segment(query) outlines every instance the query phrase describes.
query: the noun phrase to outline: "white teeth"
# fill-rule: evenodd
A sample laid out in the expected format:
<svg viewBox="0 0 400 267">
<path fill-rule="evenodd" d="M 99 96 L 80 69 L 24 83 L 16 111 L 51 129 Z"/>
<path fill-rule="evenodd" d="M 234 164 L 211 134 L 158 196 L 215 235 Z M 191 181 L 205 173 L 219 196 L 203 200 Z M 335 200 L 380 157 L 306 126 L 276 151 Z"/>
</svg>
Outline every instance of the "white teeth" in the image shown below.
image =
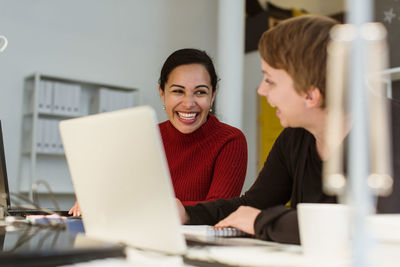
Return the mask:
<svg viewBox="0 0 400 267">
<path fill-rule="evenodd" d="M 183 119 L 194 119 L 196 115 L 196 113 L 184 113 L 178 112 L 179 117 Z"/>
</svg>

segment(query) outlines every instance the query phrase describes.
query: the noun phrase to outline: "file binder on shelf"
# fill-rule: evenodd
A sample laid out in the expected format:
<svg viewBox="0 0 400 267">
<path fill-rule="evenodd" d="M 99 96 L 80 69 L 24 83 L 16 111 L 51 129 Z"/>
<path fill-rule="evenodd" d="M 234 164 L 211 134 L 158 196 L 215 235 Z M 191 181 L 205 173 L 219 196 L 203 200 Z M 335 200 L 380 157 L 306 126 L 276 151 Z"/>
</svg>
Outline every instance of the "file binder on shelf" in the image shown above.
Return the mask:
<svg viewBox="0 0 400 267">
<path fill-rule="evenodd" d="M 53 86 L 52 82 L 46 81 L 40 81 L 39 91 L 38 110 L 39 112 L 44 113 L 52 113 L 52 100 L 53 90 Z"/>
<path fill-rule="evenodd" d="M 81 86 L 77 85 L 60 82 L 53 82 L 47 81 L 47 83 L 53 84 L 53 92 L 52 110 L 52 114 L 63 116 L 80 116 L 80 102 Z"/>
<path fill-rule="evenodd" d="M 100 88 L 97 93 L 94 101 L 93 108 L 95 113 L 101 113 L 106 112 L 133 107 L 135 103 L 134 98 L 134 92 L 127 92 L 118 90 L 114 90 L 107 88 Z"/>
</svg>

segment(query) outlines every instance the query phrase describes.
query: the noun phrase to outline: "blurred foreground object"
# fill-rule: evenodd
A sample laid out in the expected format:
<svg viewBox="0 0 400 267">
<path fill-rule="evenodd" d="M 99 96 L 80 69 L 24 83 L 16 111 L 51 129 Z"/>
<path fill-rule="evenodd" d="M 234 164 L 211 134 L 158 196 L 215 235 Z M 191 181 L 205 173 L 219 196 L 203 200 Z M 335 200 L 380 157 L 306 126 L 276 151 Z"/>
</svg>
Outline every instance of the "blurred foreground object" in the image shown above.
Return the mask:
<svg viewBox="0 0 400 267">
<path fill-rule="evenodd" d="M 6 37 L 1 35 L 0 36 L 0 52 L 3 52 L 6 48 L 8 44 L 8 41 Z"/>
</svg>

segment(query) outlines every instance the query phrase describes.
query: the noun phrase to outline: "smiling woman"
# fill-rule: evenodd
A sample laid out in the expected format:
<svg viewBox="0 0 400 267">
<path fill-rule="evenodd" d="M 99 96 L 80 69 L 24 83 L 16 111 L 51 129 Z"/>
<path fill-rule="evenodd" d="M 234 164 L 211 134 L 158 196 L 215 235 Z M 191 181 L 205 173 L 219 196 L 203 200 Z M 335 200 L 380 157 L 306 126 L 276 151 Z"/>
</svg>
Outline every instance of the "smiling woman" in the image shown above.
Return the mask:
<svg viewBox="0 0 400 267">
<path fill-rule="evenodd" d="M 159 81 L 159 92 L 169 120 L 160 124 L 160 129 L 169 166 L 176 197 L 186 205 L 193 205 L 200 202 L 224 198 L 239 196 L 244 182 L 247 165 L 247 146 L 245 138 L 241 131 L 231 126 L 220 122 L 210 111 L 215 98 L 218 78 L 212 60 L 205 52 L 195 49 L 182 49 L 174 52 L 167 58 L 162 68 Z"/>
</svg>

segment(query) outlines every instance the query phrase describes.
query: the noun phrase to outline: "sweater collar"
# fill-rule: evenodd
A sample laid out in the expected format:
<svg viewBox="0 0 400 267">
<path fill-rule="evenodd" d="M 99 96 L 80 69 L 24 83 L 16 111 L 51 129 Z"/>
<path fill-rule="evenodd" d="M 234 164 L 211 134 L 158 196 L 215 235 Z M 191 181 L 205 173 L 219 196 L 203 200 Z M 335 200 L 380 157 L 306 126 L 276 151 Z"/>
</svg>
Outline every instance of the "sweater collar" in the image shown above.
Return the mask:
<svg viewBox="0 0 400 267">
<path fill-rule="evenodd" d="M 182 133 L 175 128 L 170 121 L 167 121 L 166 125 L 169 133 L 167 137 L 171 140 L 173 140 L 185 142 L 191 142 L 200 140 L 208 136 L 212 135 L 215 131 L 218 125 L 219 121 L 214 115 L 210 114 L 209 114 L 206 122 L 199 128 L 195 131 L 191 133 L 187 134 Z"/>
</svg>

